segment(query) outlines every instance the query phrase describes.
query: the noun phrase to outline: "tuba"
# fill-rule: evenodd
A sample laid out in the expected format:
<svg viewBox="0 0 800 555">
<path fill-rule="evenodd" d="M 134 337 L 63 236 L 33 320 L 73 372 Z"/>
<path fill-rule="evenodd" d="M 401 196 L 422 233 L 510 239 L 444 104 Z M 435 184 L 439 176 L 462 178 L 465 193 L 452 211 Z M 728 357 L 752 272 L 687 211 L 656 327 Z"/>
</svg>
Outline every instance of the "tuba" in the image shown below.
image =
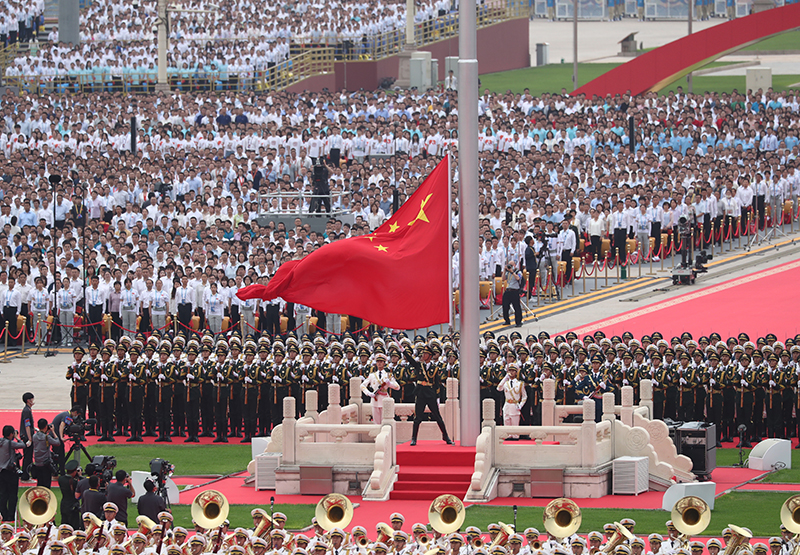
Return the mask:
<svg viewBox="0 0 800 555">
<path fill-rule="evenodd" d="M 543 514 L 543 523 L 546 531 L 559 541 L 574 534 L 579 528 L 582 520 L 581 511 L 578 505 L 570 499 L 564 498 L 558 498 L 550 502 L 545 508 Z"/>
<path fill-rule="evenodd" d="M 327 531 L 337 527 L 343 529 L 348 526 L 352 519 L 354 514 L 354 510 L 351 502 L 346 496 L 336 493 L 325 495 L 317 504 L 315 510 L 315 515 L 320 526 Z"/>
<path fill-rule="evenodd" d="M 731 538 L 726 547 L 725 551 L 726 555 L 736 555 L 745 550 L 749 550 L 750 546 L 749 542 L 753 535 L 747 530 L 741 527 L 729 523 L 728 527 L 731 530 L 732 534 Z"/>
<path fill-rule="evenodd" d="M 229 505 L 225 496 L 221 493 L 215 490 L 208 490 L 197 495 L 194 499 L 191 506 L 191 514 L 194 521 L 203 528 L 208 529 L 217 528 L 223 524 L 228 515 L 229 509 Z"/>
<path fill-rule="evenodd" d="M 793 548 L 791 555 L 800 555 L 800 542 L 797 541 L 800 539 L 800 495 L 794 495 L 785 501 L 782 506 L 780 511 L 781 521 L 784 527 L 790 532 L 794 534 L 794 540 L 797 546 Z M 733 532 L 738 535 L 737 531 Z"/>
<path fill-rule="evenodd" d="M 51 521 L 54 517 L 57 511 L 57 504 L 56 499 L 52 491 L 45 487 L 41 487 L 37 486 L 26 490 L 23 494 L 19 503 L 19 512 L 22 519 L 27 522 L 33 525 L 43 525 Z"/>
<path fill-rule="evenodd" d="M 632 533 L 620 523 L 615 521 L 613 524 L 616 530 L 609 540 L 607 544 L 600 549 L 600 553 L 608 554 L 609 555 L 613 554 L 618 546 L 626 541 L 634 539 L 634 537 Z"/>
<path fill-rule="evenodd" d="M 514 530 L 508 525 L 502 522 L 497 522 L 501 529 L 489 547 L 488 551 L 491 552 L 495 547 L 500 546 L 504 546 L 507 542 L 510 536 L 514 534 Z"/>
<path fill-rule="evenodd" d="M 434 499 L 429 508 L 428 514 L 429 522 L 434 530 L 444 535 L 457 531 L 462 525 L 465 519 L 465 509 L 462 501 L 454 495 L 450 494 L 443 494 Z"/>
<path fill-rule="evenodd" d="M 274 523 L 269 515 L 263 514 L 261 520 L 254 530 L 253 536 L 268 540 L 268 537 L 271 529 L 274 528 Z"/>
<path fill-rule="evenodd" d="M 671 513 L 671 519 L 676 529 L 681 532 L 680 540 L 684 546 L 689 542 L 691 536 L 701 534 L 710 523 L 711 513 L 709 506 L 703 499 L 695 496 L 685 496 L 677 501 L 673 507 Z M 732 555 L 733 551 L 726 548 L 726 555 Z"/>
<path fill-rule="evenodd" d="M 377 530 L 378 534 L 376 542 L 381 542 L 385 543 L 389 540 L 393 539 L 394 534 L 393 531 L 389 525 L 383 522 L 379 522 L 377 525 Z"/>
<path fill-rule="evenodd" d="M 136 517 L 136 522 L 139 527 L 138 532 L 148 537 L 152 531 L 155 527 L 156 523 L 144 515 L 140 515 Z"/>
</svg>

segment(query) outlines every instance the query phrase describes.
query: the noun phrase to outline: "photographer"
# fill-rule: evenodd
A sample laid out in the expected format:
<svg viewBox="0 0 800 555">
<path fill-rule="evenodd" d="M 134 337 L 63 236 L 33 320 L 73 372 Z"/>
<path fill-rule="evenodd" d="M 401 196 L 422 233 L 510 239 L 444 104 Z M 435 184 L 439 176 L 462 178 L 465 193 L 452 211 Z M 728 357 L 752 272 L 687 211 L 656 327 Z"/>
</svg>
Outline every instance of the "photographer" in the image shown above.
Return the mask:
<svg viewBox="0 0 800 555">
<path fill-rule="evenodd" d="M 103 492 L 99 491 L 100 485 L 100 477 L 96 475 L 92 475 L 88 477 L 88 490 L 84 491 L 81 496 L 83 513 L 88 512 L 92 513 L 102 520 L 104 516 L 103 506 L 106 502 L 106 496 Z"/>
<path fill-rule="evenodd" d="M 313 167 L 312 182 L 312 194 L 314 197 L 311 201 L 309 211 L 311 213 L 320 212 L 324 203 L 326 213 L 330 213 L 331 209 L 330 194 L 329 177 L 334 169 L 321 161 Z"/>
<path fill-rule="evenodd" d="M 159 522 L 158 514 L 166 509 L 166 503 L 163 497 L 156 494 L 156 486 L 152 480 L 146 479 L 143 484 L 145 492 L 139 499 L 137 505 L 137 510 L 140 515 L 146 516 L 155 522 Z"/>
<path fill-rule="evenodd" d="M 0 440 L 0 517 L 4 521 L 15 521 L 18 493 L 19 477 L 17 464 L 18 460 L 17 449 L 22 449 L 31 445 L 30 439 L 27 443 L 14 440 L 19 437 L 17 431 L 10 425 L 5 425 L 2 430 L 3 436 Z"/>
<path fill-rule="evenodd" d="M 128 500 L 135 496 L 135 491 L 130 477 L 125 470 L 120 469 L 115 473 L 116 481 L 108 484 L 106 494 L 107 500 L 115 504 L 118 510 L 116 517 L 116 521 L 123 523 L 127 529 L 128 523 L 128 516 L 127 512 L 128 504 Z"/>
<path fill-rule="evenodd" d="M 78 417 L 81 412 L 81 407 L 75 406 L 69 411 L 64 411 L 56 415 L 52 423 L 56 436 L 59 440 L 59 444 L 52 446 L 59 475 L 65 474 L 65 441 L 67 437 L 72 437 L 76 435 L 71 427 L 75 426 L 80 430 L 77 435 L 83 435 L 82 424 L 77 423 Z"/>
<path fill-rule="evenodd" d="M 25 392 L 22 397 L 24 406 L 21 412 L 20 431 L 20 439 L 28 445 L 23 451 L 24 458 L 21 466 L 23 473 L 21 477 L 24 482 L 30 479 L 28 469 L 33 462 L 33 452 L 32 445 L 30 441 L 35 431 L 32 410 L 35 400 L 34 395 L 30 392 Z"/>
<path fill-rule="evenodd" d="M 82 471 L 76 460 L 71 460 L 65 464 L 66 474 L 61 475 L 58 479 L 58 483 L 62 496 L 60 507 L 61 515 L 61 524 L 70 524 L 75 530 L 82 529 L 82 521 L 80 511 L 80 504 L 76 496 L 77 486 L 80 479 Z"/>
<path fill-rule="evenodd" d="M 37 479 L 37 486 L 50 488 L 52 481 L 52 459 L 51 446 L 61 445 L 61 442 L 54 432 L 53 428 L 45 418 L 40 418 L 37 422 L 38 430 L 33 436 L 32 440 L 33 456 L 33 470 L 32 475 Z"/>
<path fill-rule="evenodd" d="M 686 216 L 681 216 L 678 225 L 678 232 L 680 236 L 682 244 L 681 253 L 681 266 L 685 268 L 691 267 L 692 263 L 692 255 L 693 225 L 689 221 Z"/>
<path fill-rule="evenodd" d="M 509 309 L 513 304 L 515 315 L 515 323 L 516 327 L 521 327 L 522 321 L 522 313 L 520 300 L 522 275 L 520 271 L 516 269 L 513 263 L 506 263 L 503 279 L 507 282 L 507 287 L 503 294 L 502 302 L 503 306 L 503 316 L 505 325 L 510 325 L 510 318 Z"/>
</svg>

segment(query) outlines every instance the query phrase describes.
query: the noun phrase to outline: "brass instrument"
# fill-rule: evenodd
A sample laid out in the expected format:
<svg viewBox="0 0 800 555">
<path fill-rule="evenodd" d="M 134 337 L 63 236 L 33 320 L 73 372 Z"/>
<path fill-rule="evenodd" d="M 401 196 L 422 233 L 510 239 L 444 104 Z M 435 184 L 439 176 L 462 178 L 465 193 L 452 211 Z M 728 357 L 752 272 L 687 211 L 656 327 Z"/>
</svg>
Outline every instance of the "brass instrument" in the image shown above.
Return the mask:
<svg viewBox="0 0 800 555">
<path fill-rule="evenodd" d="M 478 536 L 473 540 L 472 545 L 474 549 L 480 549 L 484 547 L 485 546 L 485 542 L 483 540 L 481 536 Z"/>
<path fill-rule="evenodd" d="M 618 522 L 614 522 L 615 531 L 609 540 L 607 544 L 600 549 L 599 552 L 609 555 L 613 554 L 618 546 L 628 540 L 634 539 L 633 534 L 628 529 Z"/>
<path fill-rule="evenodd" d="M 430 543 L 430 537 L 426 534 L 421 534 L 418 539 L 418 542 L 421 547 L 426 548 Z"/>
<path fill-rule="evenodd" d="M 138 532 L 146 536 L 150 534 L 157 524 L 148 517 L 144 515 L 140 515 L 136 517 L 136 522 L 139 527 Z"/>
<path fill-rule="evenodd" d="M 736 555 L 750 549 L 750 539 L 752 538 L 752 534 L 747 530 L 741 527 L 730 524 L 728 526 L 732 533 L 730 541 L 726 545 L 725 553 L 728 555 Z M 795 552 L 798 550 L 795 547 Z"/>
<path fill-rule="evenodd" d="M 318 523 L 324 530 L 329 531 L 337 527 L 343 529 L 350 523 L 353 517 L 354 511 L 352 504 L 348 498 L 341 494 L 333 493 L 327 495 L 320 499 L 316 506 L 315 513 Z"/>
<path fill-rule="evenodd" d="M 86 526 L 86 532 L 87 544 L 91 541 L 97 530 L 102 528 L 103 525 L 101 520 L 97 516 L 92 513 L 87 512 L 82 515 L 83 520 L 90 520 L 89 526 Z"/>
<path fill-rule="evenodd" d="M 216 528 L 223 524 L 228 515 L 229 509 L 229 505 L 225 496 L 221 493 L 215 490 L 208 490 L 197 495 L 194 499 L 191 506 L 191 514 L 194 521 L 203 528 L 208 529 Z"/>
<path fill-rule="evenodd" d="M 378 535 L 376 541 L 385 543 L 393 538 L 394 533 L 391 527 L 387 524 L 383 522 L 379 522 L 377 526 Z"/>
<path fill-rule="evenodd" d="M 19 503 L 19 512 L 22 519 L 33 525 L 43 525 L 53 520 L 58 508 L 55 496 L 51 490 L 45 487 L 41 487 L 37 486 L 26 490 L 23 494 Z"/>
<path fill-rule="evenodd" d="M 450 494 L 443 494 L 434 499 L 429 508 L 428 517 L 432 527 L 436 531 L 444 535 L 457 531 L 463 524 L 465 517 L 465 509 L 462 501 L 457 496 Z"/>
<path fill-rule="evenodd" d="M 671 519 L 675 527 L 682 535 L 678 537 L 683 546 L 687 545 L 692 535 L 697 535 L 703 532 L 710 523 L 711 513 L 709 506 L 703 499 L 695 496 L 685 496 L 677 501 L 673 507 L 671 513 Z M 732 555 L 733 551 L 726 548 L 726 555 Z"/>
<path fill-rule="evenodd" d="M 785 501 L 781 508 L 780 515 L 783 526 L 790 532 L 794 534 L 794 541 L 796 545 L 792 550 L 791 555 L 800 555 L 800 526 L 800 495 L 794 495 Z"/>
<path fill-rule="evenodd" d="M 266 514 L 262 514 L 262 519 L 256 527 L 254 531 L 254 537 L 259 537 L 263 539 L 267 540 L 270 532 L 273 527 L 274 529 L 274 523 L 270 517 Z"/>
<path fill-rule="evenodd" d="M 367 537 L 362 535 L 357 539 L 356 544 L 360 547 L 365 548 L 369 545 L 369 541 Z"/>
<path fill-rule="evenodd" d="M 537 551 L 542 549 L 542 545 L 541 541 L 538 539 L 533 541 L 529 546 L 532 551 Z"/>
<path fill-rule="evenodd" d="M 66 538 L 62 541 L 67 547 L 72 555 L 77 555 L 77 550 L 74 545 L 74 542 L 77 536 L 73 535 L 67 538 Z"/>
<path fill-rule="evenodd" d="M 497 522 L 501 529 L 487 550 L 491 552 L 495 547 L 500 546 L 504 546 L 507 542 L 510 536 L 514 534 L 513 528 L 506 524 L 502 522 Z"/>
<path fill-rule="evenodd" d="M 582 519 L 581 511 L 578 505 L 570 499 L 564 498 L 558 498 L 550 502 L 545 508 L 543 514 L 543 523 L 546 531 L 559 541 L 564 538 L 571 536 L 579 529 Z"/>
</svg>

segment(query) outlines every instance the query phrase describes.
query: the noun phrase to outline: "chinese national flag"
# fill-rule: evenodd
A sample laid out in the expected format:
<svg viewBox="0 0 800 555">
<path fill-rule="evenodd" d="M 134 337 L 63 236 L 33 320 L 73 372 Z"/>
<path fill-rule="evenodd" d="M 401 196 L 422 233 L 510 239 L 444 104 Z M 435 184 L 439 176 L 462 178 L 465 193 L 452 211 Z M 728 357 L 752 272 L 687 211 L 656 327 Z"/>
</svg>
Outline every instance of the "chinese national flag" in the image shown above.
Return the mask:
<svg viewBox="0 0 800 555">
<path fill-rule="evenodd" d="M 305 305 L 327 313 L 353 315 L 380 326 L 398 329 L 422 328 L 449 321 L 451 294 L 450 280 L 451 264 L 449 247 L 450 235 L 450 189 L 448 160 L 444 159 L 388 221 L 369 235 L 355 237 L 327 244 L 303 259 L 286 262 L 281 266 L 267 286 L 256 284 L 239 289 L 237 296 L 242 300 L 256 298 L 267 300 L 280 297 L 287 301 Z"/>
</svg>

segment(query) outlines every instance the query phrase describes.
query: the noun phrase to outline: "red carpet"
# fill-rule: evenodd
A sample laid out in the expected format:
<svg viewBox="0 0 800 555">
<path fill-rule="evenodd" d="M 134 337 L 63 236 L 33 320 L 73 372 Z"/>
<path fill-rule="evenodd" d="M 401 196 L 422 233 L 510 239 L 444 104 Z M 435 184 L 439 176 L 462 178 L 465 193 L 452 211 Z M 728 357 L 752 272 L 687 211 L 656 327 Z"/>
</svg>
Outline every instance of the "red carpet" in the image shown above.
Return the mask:
<svg viewBox="0 0 800 555">
<path fill-rule="evenodd" d="M 794 261 L 746 276 L 696 290 L 691 286 L 686 286 L 686 294 L 623 313 L 619 315 L 570 330 L 582 336 L 601 330 L 608 336 L 619 335 L 628 330 L 637 338 L 657 330 L 667 338 L 678 336 L 685 331 L 692 333 L 695 338 L 715 332 L 720 333 L 724 340 L 741 332 L 748 333 L 753 340 L 770 332 L 774 333 L 782 340 L 788 336 L 793 336 L 800 331 L 795 315 L 800 309 L 800 288 L 796 287 L 800 279 L 800 261 Z M 771 292 L 775 292 L 780 295 L 772 300 Z M 763 303 L 765 298 L 775 302 Z"/>
<path fill-rule="evenodd" d="M 409 443 L 397 446 L 397 463 L 399 467 L 398 479 L 391 494 L 391 500 L 418 500 L 431 501 L 440 494 L 451 493 L 463 498 L 467 491 L 474 468 L 475 454 L 475 447 L 448 446 L 442 441 L 421 441 L 412 448 Z"/>
</svg>

